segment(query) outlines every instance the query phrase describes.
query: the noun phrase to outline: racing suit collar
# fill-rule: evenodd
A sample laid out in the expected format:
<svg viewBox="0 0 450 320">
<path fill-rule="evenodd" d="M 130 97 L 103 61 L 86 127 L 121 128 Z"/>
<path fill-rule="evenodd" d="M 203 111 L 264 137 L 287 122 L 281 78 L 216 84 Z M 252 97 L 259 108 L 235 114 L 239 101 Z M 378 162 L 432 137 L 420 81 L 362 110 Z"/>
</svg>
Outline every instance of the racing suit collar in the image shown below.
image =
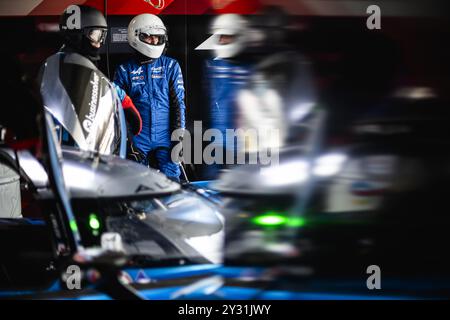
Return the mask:
<svg viewBox="0 0 450 320">
<path fill-rule="evenodd" d="M 142 65 L 146 64 L 150 64 L 154 62 L 156 60 L 152 58 L 149 59 L 145 60 L 141 60 L 138 62 Z"/>
<path fill-rule="evenodd" d="M 139 64 L 142 65 L 146 64 L 150 64 L 157 60 L 158 59 L 150 58 L 144 55 L 137 51 L 136 52 L 136 57 Z"/>
</svg>

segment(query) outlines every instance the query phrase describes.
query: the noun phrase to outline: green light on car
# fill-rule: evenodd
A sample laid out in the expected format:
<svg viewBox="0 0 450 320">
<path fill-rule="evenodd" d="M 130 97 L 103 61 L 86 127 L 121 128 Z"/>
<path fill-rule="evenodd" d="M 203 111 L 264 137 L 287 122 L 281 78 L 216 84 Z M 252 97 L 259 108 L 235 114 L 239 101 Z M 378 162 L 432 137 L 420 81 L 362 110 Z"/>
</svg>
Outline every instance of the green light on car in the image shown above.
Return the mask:
<svg viewBox="0 0 450 320">
<path fill-rule="evenodd" d="M 290 227 L 303 227 L 306 223 L 305 218 L 296 216 L 293 217 L 280 214 L 273 212 L 268 213 L 254 217 L 252 220 L 253 223 L 260 226 L 267 227 L 287 226 Z"/>
<path fill-rule="evenodd" d="M 73 232 L 77 232 L 78 230 L 77 224 L 75 220 L 71 220 L 69 224 L 70 224 L 70 227 Z"/>
<path fill-rule="evenodd" d="M 290 217 L 287 222 L 287 225 L 290 227 L 303 227 L 305 224 L 306 223 L 304 218 L 300 217 Z"/>
<path fill-rule="evenodd" d="M 96 214 L 90 214 L 89 217 L 89 224 L 90 228 L 94 230 L 98 230 L 100 227 L 100 222 Z"/>
<path fill-rule="evenodd" d="M 264 226 L 272 227 L 273 226 L 279 226 L 287 223 L 287 218 L 284 216 L 279 214 L 273 213 L 268 213 L 263 215 L 259 216 L 253 218 L 253 223 L 257 225 Z"/>
</svg>

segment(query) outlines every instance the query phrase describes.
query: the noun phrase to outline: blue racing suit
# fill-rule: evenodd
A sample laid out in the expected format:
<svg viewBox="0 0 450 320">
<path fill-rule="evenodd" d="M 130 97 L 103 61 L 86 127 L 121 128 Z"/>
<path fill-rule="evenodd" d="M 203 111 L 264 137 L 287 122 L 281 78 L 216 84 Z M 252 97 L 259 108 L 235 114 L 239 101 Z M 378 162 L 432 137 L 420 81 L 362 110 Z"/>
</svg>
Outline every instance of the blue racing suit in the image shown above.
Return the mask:
<svg viewBox="0 0 450 320">
<path fill-rule="evenodd" d="M 180 175 L 179 165 L 172 162 L 170 153 L 171 141 L 171 134 L 173 130 L 185 128 L 185 92 L 182 72 L 178 62 L 172 58 L 162 55 L 161 57 L 142 64 L 136 59 L 132 59 L 119 66 L 116 70 L 114 80 L 115 84 L 124 90 L 134 103 L 142 118 L 142 129 L 139 135 L 133 136 L 133 146 L 146 156 L 142 163 L 148 165 L 150 160 L 156 160 L 156 167 L 169 177 L 178 179 Z"/>
<path fill-rule="evenodd" d="M 238 116 L 236 102 L 236 97 L 239 91 L 247 84 L 251 71 L 250 65 L 225 59 L 216 59 L 207 61 L 207 72 L 210 95 L 210 127 L 219 130 L 223 136 L 223 142 L 218 141 L 215 143 L 226 143 L 225 148 L 234 150 L 236 147 L 233 141 L 226 141 L 226 129 L 236 129 L 237 125 L 236 121 Z"/>
<path fill-rule="evenodd" d="M 226 155 L 228 152 L 234 159 L 237 148 L 237 138 L 227 139 L 226 132 L 227 129 L 237 129 L 238 125 L 237 121 L 238 115 L 236 100 L 237 95 L 247 84 L 252 71 L 251 64 L 237 60 L 221 59 L 212 59 L 207 61 L 206 65 L 207 85 L 209 89 L 210 105 L 210 113 L 209 117 L 210 123 L 210 128 L 217 129 L 222 133 L 222 140 L 212 142 L 219 148 L 223 149 L 223 163 L 225 163 Z M 214 164 L 216 165 L 209 165 L 205 170 L 205 175 L 206 179 L 215 179 L 220 169 L 226 166 Z"/>
</svg>

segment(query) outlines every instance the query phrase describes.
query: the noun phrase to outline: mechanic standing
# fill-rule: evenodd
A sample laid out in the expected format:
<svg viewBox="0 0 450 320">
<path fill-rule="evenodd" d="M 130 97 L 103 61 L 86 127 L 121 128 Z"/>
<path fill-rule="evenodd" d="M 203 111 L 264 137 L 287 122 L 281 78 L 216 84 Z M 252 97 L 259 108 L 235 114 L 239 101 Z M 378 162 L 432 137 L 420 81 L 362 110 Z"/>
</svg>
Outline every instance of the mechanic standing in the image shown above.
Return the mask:
<svg viewBox="0 0 450 320">
<path fill-rule="evenodd" d="M 234 161 L 236 158 L 236 152 L 240 150 L 236 138 L 227 136 L 227 129 L 239 129 L 238 116 L 238 108 L 236 102 L 238 91 L 247 84 L 252 72 L 252 68 L 254 61 L 253 55 L 248 52 L 249 44 L 251 40 L 248 20 L 243 16 L 235 14 L 225 14 L 217 16 L 213 19 L 210 31 L 212 35 L 208 40 L 212 40 L 213 46 L 206 50 L 213 50 L 213 57 L 206 62 L 206 76 L 208 91 L 210 111 L 209 118 L 209 127 L 220 131 L 223 138 L 221 141 L 214 141 L 217 147 L 222 150 L 222 164 L 207 165 L 204 172 L 206 179 L 215 179 L 221 170 L 229 167 L 225 160 L 230 157 Z"/>
<path fill-rule="evenodd" d="M 80 5 L 72 5 L 67 7 L 60 17 L 60 31 L 64 39 L 63 45 L 56 55 L 61 56 L 61 65 L 70 68 L 71 62 L 71 55 L 78 54 L 88 59 L 97 69 L 100 58 L 99 51 L 105 41 L 107 32 L 107 23 L 103 14 L 96 9 L 88 6 Z M 137 110 L 129 96 L 119 87 L 114 84 L 116 90 L 124 111 L 130 134 L 138 134 L 142 128 L 142 120 Z M 67 132 L 63 129 L 63 143 L 67 144 L 70 140 Z M 79 26 L 74 25 L 74 14 L 79 12 Z M 42 70 L 41 70 L 38 81 L 41 84 Z"/>
<path fill-rule="evenodd" d="M 120 87 L 125 90 L 134 102 L 141 115 L 143 122 L 142 132 L 133 139 L 134 143 L 129 153 L 129 158 L 141 163 L 158 169 L 171 179 L 179 181 L 180 167 L 171 156 L 172 150 L 182 139 L 182 134 L 177 134 L 176 141 L 171 141 L 172 131 L 181 132 L 185 127 L 185 95 L 183 77 L 179 63 L 174 59 L 164 55 L 167 48 L 168 40 L 167 30 L 162 20 L 154 14 L 142 14 L 133 18 L 128 27 L 128 41 L 130 46 L 136 50 L 135 55 L 132 59 L 121 65 L 116 70 L 114 81 Z"/>
</svg>

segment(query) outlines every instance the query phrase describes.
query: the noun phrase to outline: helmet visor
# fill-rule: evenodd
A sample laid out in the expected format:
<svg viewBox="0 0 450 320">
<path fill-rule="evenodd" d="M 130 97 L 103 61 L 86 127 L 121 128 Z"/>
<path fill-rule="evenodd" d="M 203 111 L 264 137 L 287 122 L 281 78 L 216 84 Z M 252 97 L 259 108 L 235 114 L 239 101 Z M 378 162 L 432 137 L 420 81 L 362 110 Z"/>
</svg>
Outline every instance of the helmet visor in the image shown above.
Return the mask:
<svg viewBox="0 0 450 320">
<path fill-rule="evenodd" d="M 160 45 L 164 45 L 166 41 L 166 36 L 164 35 L 158 34 L 154 34 L 141 32 L 140 34 L 139 32 L 139 40 L 147 44 L 152 45 L 158 46 Z"/>
<path fill-rule="evenodd" d="M 105 42 L 107 31 L 107 29 L 101 28 L 88 28 L 85 33 L 88 39 L 93 42 L 97 43 L 102 44 Z"/>
<path fill-rule="evenodd" d="M 217 41 L 219 45 L 226 45 L 231 44 L 235 42 L 237 37 L 236 36 L 236 35 L 221 34 L 217 36 Z"/>
</svg>

